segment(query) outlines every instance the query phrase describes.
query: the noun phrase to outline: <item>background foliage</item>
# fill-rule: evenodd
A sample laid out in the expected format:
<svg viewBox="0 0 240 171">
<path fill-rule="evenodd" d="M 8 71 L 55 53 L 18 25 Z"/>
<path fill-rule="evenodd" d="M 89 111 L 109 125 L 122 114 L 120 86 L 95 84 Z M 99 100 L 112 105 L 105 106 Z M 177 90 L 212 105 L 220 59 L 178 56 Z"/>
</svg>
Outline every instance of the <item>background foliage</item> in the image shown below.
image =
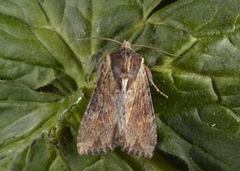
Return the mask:
<svg viewBox="0 0 240 171">
<path fill-rule="evenodd" d="M 240 170 L 240 140 L 239 136 L 240 130 L 240 52 L 239 11 L 240 1 L 234 0 L 225 1 L 217 0 L 181 0 L 175 1 L 145 0 L 100 0 L 96 1 L 82 0 L 0 0 L 0 7 L 0 123 L 0 170 L 139 170 L 224 170 Z M 151 49 L 141 48 L 134 49 L 145 58 L 145 63 L 151 68 L 155 82 L 162 91 L 169 96 L 168 100 L 152 90 L 158 128 L 158 144 L 153 158 L 149 160 L 130 156 L 118 149 L 105 155 L 97 155 L 79 156 L 76 147 L 76 137 L 80 122 L 96 80 L 94 69 L 104 56 L 120 46 L 112 42 L 101 40 L 79 40 L 83 38 L 96 36 L 107 37 L 120 41 L 127 40 L 134 44 L 142 44 L 157 47 L 177 56 L 170 56 Z"/>
</svg>

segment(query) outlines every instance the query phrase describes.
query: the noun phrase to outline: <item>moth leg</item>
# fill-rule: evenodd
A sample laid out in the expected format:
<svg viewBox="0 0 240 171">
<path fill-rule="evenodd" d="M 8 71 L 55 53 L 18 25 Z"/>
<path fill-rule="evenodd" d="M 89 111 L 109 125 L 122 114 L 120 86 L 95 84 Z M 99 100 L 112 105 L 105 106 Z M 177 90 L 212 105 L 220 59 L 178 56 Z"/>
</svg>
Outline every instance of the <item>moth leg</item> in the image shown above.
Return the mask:
<svg viewBox="0 0 240 171">
<path fill-rule="evenodd" d="M 168 98 L 168 96 L 159 90 L 157 86 L 155 85 L 153 81 L 151 72 L 147 66 L 144 66 L 146 72 L 149 82 L 153 85 L 157 92 L 158 92 L 165 97 Z"/>
</svg>

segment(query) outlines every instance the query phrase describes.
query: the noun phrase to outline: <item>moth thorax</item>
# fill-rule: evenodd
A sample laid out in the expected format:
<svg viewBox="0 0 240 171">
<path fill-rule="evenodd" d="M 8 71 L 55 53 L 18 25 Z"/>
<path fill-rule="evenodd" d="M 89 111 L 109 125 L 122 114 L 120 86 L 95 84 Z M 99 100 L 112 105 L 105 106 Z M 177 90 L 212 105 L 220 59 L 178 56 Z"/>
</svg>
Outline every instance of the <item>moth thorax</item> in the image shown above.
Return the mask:
<svg viewBox="0 0 240 171">
<path fill-rule="evenodd" d="M 131 66 L 132 60 L 131 62 L 132 58 L 132 55 L 128 53 L 125 53 L 124 56 L 125 59 L 123 60 L 125 60 L 124 65 L 124 69 L 126 73 L 129 73 L 131 68 Z"/>
</svg>

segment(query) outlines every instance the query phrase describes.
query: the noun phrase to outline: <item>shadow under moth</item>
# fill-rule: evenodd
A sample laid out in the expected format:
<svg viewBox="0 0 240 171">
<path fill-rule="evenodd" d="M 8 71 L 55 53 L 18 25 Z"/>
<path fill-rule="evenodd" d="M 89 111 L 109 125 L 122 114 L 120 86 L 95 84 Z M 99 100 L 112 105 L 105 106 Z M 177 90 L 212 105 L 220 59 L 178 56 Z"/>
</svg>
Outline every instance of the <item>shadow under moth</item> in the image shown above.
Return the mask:
<svg viewBox="0 0 240 171">
<path fill-rule="evenodd" d="M 80 155 L 87 154 L 95 154 L 106 153 L 113 150 L 116 146 L 121 146 L 122 150 L 130 154 L 147 158 L 151 158 L 157 142 L 157 133 L 155 116 L 149 86 L 149 82 L 154 86 L 156 90 L 166 97 L 155 85 L 152 79 L 152 75 L 148 67 L 144 66 L 144 59 L 137 53 L 133 51 L 129 42 L 125 41 L 121 44 L 121 48 L 114 52 L 109 54 L 105 60 L 98 66 L 98 78 L 95 89 L 90 100 L 81 122 L 78 134 L 77 143 L 78 152 Z"/>
</svg>

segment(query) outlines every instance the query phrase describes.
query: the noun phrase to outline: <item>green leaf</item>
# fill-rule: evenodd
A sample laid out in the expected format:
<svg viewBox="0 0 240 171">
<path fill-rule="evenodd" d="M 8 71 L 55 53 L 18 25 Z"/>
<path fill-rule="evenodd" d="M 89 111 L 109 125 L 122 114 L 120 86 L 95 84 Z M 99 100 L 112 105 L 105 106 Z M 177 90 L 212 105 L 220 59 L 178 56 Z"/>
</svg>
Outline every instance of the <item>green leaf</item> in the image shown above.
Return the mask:
<svg viewBox="0 0 240 171">
<path fill-rule="evenodd" d="M 95 2 L 86 0 L 41 0 L 37 1 L 27 0 L 20 0 L 16 2 L 11 0 L 1 0 L 0 5 L 0 38 L 1 42 L 0 51 L 0 170 L 149 170 L 229 170 L 239 170 L 240 133 L 240 53 L 239 10 L 240 2 L 232 0 L 228 1 L 184 0 L 169 2 L 159 0 L 137 1 L 99 0 Z M 134 44 L 151 46 L 156 49 L 133 47 L 136 51 L 144 57 L 146 65 L 150 66 L 156 85 L 170 98 L 166 99 L 153 89 L 152 96 L 157 120 L 158 144 L 152 159 L 138 158 L 127 154 L 118 148 L 104 155 L 91 155 L 81 156 L 77 153 L 76 140 L 80 121 L 88 103 L 90 95 L 96 79 L 95 68 L 105 58 L 107 54 L 119 48 L 119 44 L 99 39 L 83 39 L 93 37 L 102 37 L 114 39 L 120 41 L 127 40 Z M 155 48 L 163 50 L 174 55 L 168 55 L 160 52 Z"/>
</svg>

